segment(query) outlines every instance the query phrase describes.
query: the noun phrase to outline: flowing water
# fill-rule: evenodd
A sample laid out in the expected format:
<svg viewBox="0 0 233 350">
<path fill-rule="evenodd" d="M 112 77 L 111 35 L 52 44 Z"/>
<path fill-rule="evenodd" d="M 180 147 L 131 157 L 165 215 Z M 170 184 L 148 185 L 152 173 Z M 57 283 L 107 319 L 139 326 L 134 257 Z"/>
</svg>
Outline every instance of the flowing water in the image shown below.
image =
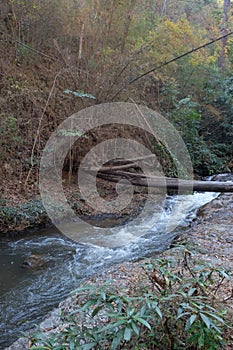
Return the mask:
<svg viewBox="0 0 233 350">
<path fill-rule="evenodd" d="M 190 221 L 194 219 L 198 208 L 209 202 L 219 194 L 211 193 L 196 193 L 191 195 L 167 197 L 159 211 L 151 201 L 149 208 L 144 217 L 119 227 L 109 228 L 108 242 L 115 237 L 119 243 L 119 247 L 110 248 L 91 245 L 79 244 L 63 236 L 55 229 L 49 229 L 9 241 L 0 241 L 0 266 L 1 270 L 0 279 L 0 350 L 11 344 L 21 333 L 39 323 L 51 309 L 57 306 L 59 302 L 67 296 L 71 290 L 76 288 L 84 278 L 106 267 L 125 260 L 134 260 L 147 255 L 165 250 L 176 236 L 189 225 Z M 47 265 L 43 268 L 35 270 L 22 268 L 23 260 L 32 254 L 41 255 L 46 259 Z M 101 244 L 104 240 L 101 227 L 90 227 L 90 232 L 81 232 L 88 243 L 88 238 L 99 234 Z M 81 223 L 78 230 L 82 231 Z"/>
</svg>

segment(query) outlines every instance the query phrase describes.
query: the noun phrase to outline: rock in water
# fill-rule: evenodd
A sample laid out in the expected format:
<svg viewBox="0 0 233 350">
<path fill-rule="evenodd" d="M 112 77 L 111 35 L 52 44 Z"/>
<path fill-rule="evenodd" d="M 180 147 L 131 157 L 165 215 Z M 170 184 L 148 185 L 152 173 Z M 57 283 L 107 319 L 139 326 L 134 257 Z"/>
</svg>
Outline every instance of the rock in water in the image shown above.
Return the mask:
<svg viewBox="0 0 233 350">
<path fill-rule="evenodd" d="M 25 268 L 38 269 L 42 268 L 49 263 L 49 258 L 45 256 L 38 254 L 33 254 L 31 255 L 26 257 L 23 262 L 21 266 L 21 267 Z"/>
</svg>

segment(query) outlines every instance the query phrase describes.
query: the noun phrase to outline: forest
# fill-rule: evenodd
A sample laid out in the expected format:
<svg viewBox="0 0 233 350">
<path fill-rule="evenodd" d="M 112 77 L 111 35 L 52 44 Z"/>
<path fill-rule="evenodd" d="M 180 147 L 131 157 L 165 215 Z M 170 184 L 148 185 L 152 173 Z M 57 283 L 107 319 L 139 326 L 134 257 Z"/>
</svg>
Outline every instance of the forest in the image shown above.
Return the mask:
<svg viewBox="0 0 233 350">
<path fill-rule="evenodd" d="M 150 349 L 184 349 L 197 350 L 232 349 L 232 244 L 233 240 L 232 217 L 232 194 L 216 195 L 201 202 L 207 191 L 212 192 L 212 182 L 205 179 L 228 181 L 224 192 L 232 192 L 233 150 L 233 3 L 229 0 L 0 0 L 0 235 L 3 252 L 9 242 L 9 262 L 3 254 L 2 263 L 3 296 L 8 295 L 4 288 L 15 291 L 11 307 L 1 302 L 7 321 L 12 316 L 12 322 L 2 322 L 0 312 L 0 330 L 3 329 L 2 344 L 10 345 L 9 334 L 14 341 L 24 331 L 35 325 L 41 315 L 27 296 L 38 296 L 36 307 L 46 313 L 67 296 L 73 286 L 71 281 L 79 284 L 92 273 L 91 284 L 81 285 L 61 307 L 58 325 L 25 336 L 23 348 L 60 350 L 123 349 L 141 350 Z M 72 131 L 59 129 L 60 125 L 75 113 L 104 104 L 124 102 L 160 113 L 177 132 L 186 146 L 192 165 L 192 174 L 198 187 L 190 189 L 185 172 L 177 172 L 176 161 L 163 144 L 145 129 L 123 127 L 116 124 L 95 127 L 79 137 L 79 143 L 72 146 L 66 155 L 60 176 L 62 192 L 54 188 L 49 172 L 58 220 L 66 222 L 67 216 L 60 202 L 61 197 L 82 220 L 88 218 L 94 230 L 79 232 L 82 241 L 54 231 L 44 204 L 40 184 L 43 153 L 51 136 L 58 128 L 66 138 L 73 136 Z M 96 187 L 101 197 L 112 202 L 117 198 L 116 179 L 108 171 L 114 167 L 123 175 L 132 168 L 135 188 L 129 205 L 105 218 L 108 226 L 97 225 L 99 231 L 95 231 L 95 220 L 103 219 L 101 205 L 91 206 L 93 198 L 84 198 L 77 182 L 77 173 L 83 160 L 90 149 L 103 141 L 105 136 L 109 141 L 115 137 L 137 140 L 156 154 L 166 178 L 164 204 L 160 207 L 160 192 L 153 192 L 158 200 L 151 211 L 144 205 L 148 198 L 148 178 L 143 177 L 137 163 L 142 157 L 152 167 L 151 155 L 132 157 L 129 162 L 117 157 L 105 162 L 100 169 Z M 155 228 L 158 223 L 153 215 L 158 208 L 175 224 L 176 234 L 163 226 L 158 240 L 153 230 L 146 232 L 145 237 L 138 231 L 152 221 Z M 47 276 L 44 284 L 34 282 L 20 295 L 20 283 L 15 282 L 5 266 L 13 269 L 13 276 L 40 278 L 43 274 Z M 126 224 L 142 213 L 141 222 L 133 228 L 133 234 L 124 237 L 117 225 Z M 176 222 L 177 210 L 171 219 L 166 214 L 176 208 L 186 214 L 184 227 Z M 118 230 L 105 237 L 101 229 L 111 227 L 113 216 Z M 116 285 L 108 285 L 109 274 L 96 275 L 103 267 L 108 268 Z M 173 196 L 180 184 L 188 188 L 184 196 Z M 12 249 L 21 249 L 19 261 L 13 261 Z M 21 308 L 26 306 L 28 314 L 20 317 Z M 172 200 L 178 197 L 182 198 L 176 207 Z M 40 235 L 41 226 L 49 231 Z M 98 240 L 107 244 L 94 246 Z M 95 164 L 87 171 L 96 171 Z M 193 206 L 185 207 L 187 199 Z M 109 261 L 117 266 L 111 270 Z M 54 162 L 61 156 L 55 153 Z M 111 246 L 111 239 L 115 240 L 116 244 Z M 202 193 L 193 193 L 196 188 Z M 46 303 L 51 307 L 43 309 Z M 192 226 L 192 220 L 198 221 Z M 100 239 L 96 232 L 104 237 Z"/>
</svg>

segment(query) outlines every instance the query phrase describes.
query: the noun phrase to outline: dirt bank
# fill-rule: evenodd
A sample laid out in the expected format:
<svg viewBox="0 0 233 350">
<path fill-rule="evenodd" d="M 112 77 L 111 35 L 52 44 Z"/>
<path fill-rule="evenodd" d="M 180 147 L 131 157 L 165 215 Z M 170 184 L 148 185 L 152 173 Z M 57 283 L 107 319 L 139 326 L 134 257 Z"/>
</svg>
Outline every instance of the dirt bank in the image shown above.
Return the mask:
<svg viewBox="0 0 233 350">
<path fill-rule="evenodd" d="M 17 192 L 18 193 L 13 192 L 13 187 L 11 191 L 3 192 L 0 202 L 0 235 L 5 236 L 9 236 L 19 234 L 25 234 L 28 230 L 51 224 L 50 218 L 49 218 L 43 205 L 39 194 L 36 190 L 26 197 L 25 194 Z M 81 194 L 74 177 L 71 182 L 64 181 L 63 189 L 68 202 L 78 217 L 95 218 L 104 214 L 95 207 L 90 207 Z M 131 202 L 127 207 L 116 213 L 116 217 L 121 217 L 126 220 L 137 215 L 141 209 L 147 197 L 145 189 L 141 188 L 136 188 Z M 106 200 L 110 201 L 115 199 L 117 194 L 116 189 L 116 184 L 111 182 L 100 179 L 97 179 L 97 187 L 99 195 Z M 88 198 L 90 202 L 93 199 Z"/>
</svg>

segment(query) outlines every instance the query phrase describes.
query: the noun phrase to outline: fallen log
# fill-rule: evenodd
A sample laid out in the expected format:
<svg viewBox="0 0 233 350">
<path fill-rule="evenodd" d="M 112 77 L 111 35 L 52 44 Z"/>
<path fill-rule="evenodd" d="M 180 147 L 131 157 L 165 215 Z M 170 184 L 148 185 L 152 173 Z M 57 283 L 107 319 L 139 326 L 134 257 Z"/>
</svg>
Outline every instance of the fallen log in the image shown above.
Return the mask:
<svg viewBox="0 0 233 350">
<path fill-rule="evenodd" d="M 139 168 L 139 166 L 137 162 L 133 163 L 128 163 L 120 165 L 116 165 L 104 166 L 103 169 L 104 172 L 110 172 L 108 171 L 114 172 L 118 170 L 133 168 L 136 169 L 134 168 Z M 94 168 L 89 169 L 95 171 L 97 170 Z"/>
<path fill-rule="evenodd" d="M 116 165 L 122 164 L 126 164 L 133 163 L 137 161 L 143 161 L 149 159 L 155 159 L 155 155 L 154 154 L 150 154 L 150 155 L 143 156 L 132 158 L 127 159 L 123 158 L 120 158 L 112 159 L 109 163 L 113 164 L 111 165 L 118 164 Z"/>
<path fill-rule="evenodd" d="M 127 171 L 117 171 L 110 173 L 109 170 L 105 173 L 102 169 L 97 173 L 97 177 L 113 182 L 117 182 L 122 179 L 126 179 L 130 181 L 133 185 L 138 186 L 160 188 L 177 191 L 181 193 L 193 191 L 210 192 L 233 192 L 233 182 L 209 181 L 186 180 L 182 179 L 166 177 L 162 177 L 149 175 L 147 176 L 143 174 L 126 172 Z"/>
<path fill-rule="evenodd" d="M 145 160 L 154 159 L 155 159 L 155 155 L 153 153 L 152 155 L 144 156 L 135 158 L 127 159 L 120 158 L 114 159 L 110 161 L 101 168 L 101 171 L 105 171 L 104 172 L 108 171 L 115 172 L 116 170 L 127 169 L 131 168 L 138 169 L 140 168 L 140 163 L 137 163 L 141 161 L 145 162 Z M 88 169 L 92 171 L 98 171 L 98 169 L 94 167 L 92 167 Z"/>
</svg>

